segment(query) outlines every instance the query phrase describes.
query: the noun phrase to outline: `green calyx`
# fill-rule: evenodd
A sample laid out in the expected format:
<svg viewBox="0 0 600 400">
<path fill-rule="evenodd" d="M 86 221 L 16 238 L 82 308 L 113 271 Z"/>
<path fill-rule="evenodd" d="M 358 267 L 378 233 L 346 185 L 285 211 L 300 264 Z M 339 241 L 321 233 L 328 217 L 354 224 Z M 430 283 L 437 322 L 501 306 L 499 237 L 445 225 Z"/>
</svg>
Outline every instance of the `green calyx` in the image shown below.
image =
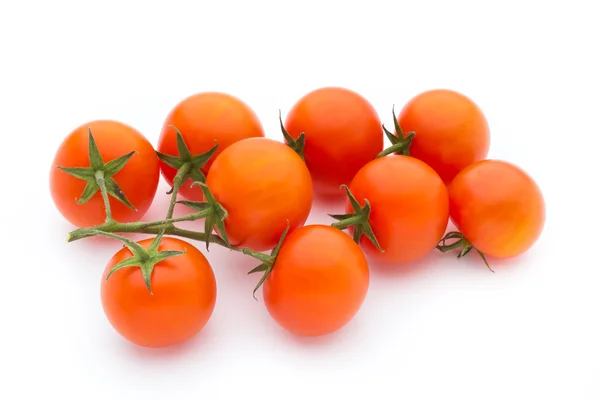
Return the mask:
<svg viewBox="0 0 600 400">
<path fill-rule="evenodd" d="M 262 263 L 247 273 L 249 274 L 258 273 L 263 273 L 259 281 L 253 291 L 253 296 L 256 301 L 256 292 L 262 285 L 273 269 L 279 253 L 289 229 L 289 221 L 287 221 L 287 225 L 280 237 L 278 244 L 274 247 L 269 255 L 263 253 L 255 252 L 247 248 L 242 248 L 242 253 L 250 256 L 262 262 Z"/>
<path fill-rule="evenodd" d="M 390 142 L 391 146 L 385 149 L 377 155 L 377 158 L 386 156 L 393 153 L 399 155 L 403 155 L 410 156 L 410 147 L 415 136 L 415 132 L 409 132 L 405 135 L 399 124 L 393 106 L 392 112 L 395 130 L 396 134 L 390 132 L 383 124 L 382 127 L 386 136 Z"/>
<path fill-rule="evenodd" d="M 301 132 L 297 139 L 295 139 L 288 133 L 283 124 L 281 114 L 281 110 L 279 110 L 279 117 L 280 127 L 285 140 L 286 144 L 296 152 L 302 159 L 304 161 L 305 133 Z"/>
<path fill-rule="evenodd" d="M 192 186 L 199 185 L 204 195 L 205 201 L 201 202 L 181 200 L 177 202 L 193 209 L 198 212 L 198 216 L 206 218 L 205 219 L 204 233 L 206 234 L 206 249 L 209 250 L 210 236 L 211 233 L 215 227 L 220 234 L 227 247 L 231 247 L 225 228 L 224 222 L 228 215 L 227 211 L 214 197 L 207 185 L 201 182 L 194 182 Z"/>
<path fill-rule="evenodd" d="M 161 153 L 157 151 L 157 155 L 161 161 L 178 171 L 173 184 L 173 188 L 166 194 L 171 194 L 176 188 L 178 189 L 181 185 L 189 179 L 193 181 L 205 183 L 206 177 L 200 169 L 206 164 L 216 151 L 218 147 L 218 143 L 206 152 L 196 155 L 192 155 L 179 130 L 175 127 L 171 126 L 176 132 L 176 138 L 179 157 Z"/>
<path fill-rule="evenodd" d="M 100 153 L 91 130 L 92 129 L 88 129 L 88 155 L 90 163 L 90 167 L 68 167 L 56 166 L 61 170 L 70 175 L 76 178 L 86 181 L 87 183 L 77 203 L 82 204 L 87 202 L 99 191 L 101 192 L 104 202 L 108 204 L 108 196 L 111 196 L 132 209 L 136 210 L 113 178 L 113 176 L 123 169 L 126 164 L 135 153 L 135 150 L 118 158 L 105 163 Z M 107 214 L 107 221 L 112 217 Z"/>
<path fill-rule="evenodd" d="M 156 264 L 169 258 L 185 254 L 184 251 L 171 250 L 159 251 L 158 248 L 163 237 L 164 231 L 160 232 L 151 243 L 148 249 L 144 249 L 141 245 L 131 240 L 115 234 L 99 231 L 94 233 L 122 241 L 125 245 L 133 254 L 130 258 L 125 259 L 114 266 L 107 275 L 106 280 L 110 278 L 113 273 L 121 269 L 136 267 L 140 268 L 146 286 L 151 295 L 153 293 L 151 283 L 152 273 Z"/>
<path fill-rule="evenodd" d="M 456 249 L 460 249 L 457 258 L 462 258 L 472 251 L 474 249 L 482 259 L 487 267 L 491 272 L 494 272 L 490 267 L 487 260 L 485 255 L 480 251 L 474 247 L 471 243 L 467 241 L 463 234 L 457 231 L 453 231 L 446 234 L 440 241 L 436 247 L 440 252 L 445 253 L 452 250 Z M 450 240 L 454 240 L 454 242 L 447 244 L 446 242 Z"/>
<path fill-rule="evenodd" d="M 347 196 L 354 211 L 346 214 L 329 214 L 329 216 L 339 221 L 330 225 L 342 231 L 350 226 L 354 226 L 353 240 L 358 243 L 363 235 L 367 237 L 376 248 L 381 252 L 384 252 L 380 246 L 369 222 L 369 216 L 371 211 L 371 207 L 368 199 L 364 199 L 365 203 L 365 207 L 362 207 L 351 192 L 347 185 L 340 186 L 346 191 Z"/>
</svg>

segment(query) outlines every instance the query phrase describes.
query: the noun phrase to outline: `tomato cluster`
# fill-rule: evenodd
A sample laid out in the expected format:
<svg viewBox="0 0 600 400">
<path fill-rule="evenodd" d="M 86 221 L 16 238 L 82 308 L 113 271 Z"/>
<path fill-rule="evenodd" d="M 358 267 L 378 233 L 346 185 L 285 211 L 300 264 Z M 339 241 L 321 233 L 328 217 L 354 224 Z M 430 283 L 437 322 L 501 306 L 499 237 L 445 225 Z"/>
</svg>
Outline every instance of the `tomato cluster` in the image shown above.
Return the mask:
<svg viewBox="0 0 600 400">
<path fill-rule="evenodd" d="M 264 303 L 272 318 L 283 328 L 297 335 L 324 335 L 342 328 L 360 310 L 369 288 L 371 266 L 377 263 L 387 268 L 411 263 L 436 250 L 446 252 L 455 249 L 461 258 L 474 249 L 488 266 L 488 258 L 516 257 L 529 249 L 538 240 L 545 222 L 545 204 L 540 188 L 526 172 L 507 161 L 487 159 L 491 134 L 484 114 L 470 98 L 452 90 L 433 90 L 417 94 L 397 114 L 393 110 L 394 130 L 386 129 L 370 102 L 352 90 L 327 86 L 313 91 L 300 98 L 281 122 L 282 141 L 265 138 L 263 127 L 255 112 L 241 100 L 228 94 L 215 92 L 198 93 L 182 100 L 167 114 L 156 148 L 137 129 L 117 121 L 99 120 L 83 124 L 68 135 L 57 150 L 50 174 L 51 195 L 59 212 L 77 228 L 69 234 L 69 242 L 102 234 L 125 244 L 107 264 L 101 280 L 101 302 L 108 321 L 125 338 L 141 346 L 160 347 L 180 343 L 196 335 L 209 321 L 217 301 L 217 285 L 213 269 L 201 251 L 187 240 L 219 245 L 255 258 L 261 263 L 249 272 L 262 274 L 253 292 L 262 287 Z M 332 224 L 305 224 L 316 197 L 340 198 L 338 214 L 331 214 Z M 155 198 L 161 174 L 171 187 L 171 201 L 164 220 L 142 221 Z M 178 227 L 177 222 L 203 220 L 202 229 L 188 230 Z M 135 242 L 119 233 L 143 233 L 151 237 Z M 182 217 L 172 217 L 176 203 L 190 211 Z M 447 232 L 451 220 L 458 230 Z M 386 135 L 392 146 L 383 148 Z"/>
</svg>

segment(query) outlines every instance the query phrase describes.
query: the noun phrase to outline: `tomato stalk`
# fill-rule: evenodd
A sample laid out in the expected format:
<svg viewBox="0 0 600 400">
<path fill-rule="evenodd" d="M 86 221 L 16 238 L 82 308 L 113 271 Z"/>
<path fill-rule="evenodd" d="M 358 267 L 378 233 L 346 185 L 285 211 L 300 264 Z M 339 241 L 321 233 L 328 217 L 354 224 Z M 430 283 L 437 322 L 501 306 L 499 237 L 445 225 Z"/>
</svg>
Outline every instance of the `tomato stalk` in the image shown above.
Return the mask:
<svg viewBox="0 0 600 400">
<path fill-rule="evenodd" d="M 305 161 L 304 154 L 305 140 L 305 136 L 304 131 L 300 133 L 297 139 L 295 139 L 288 133 L 283 124 L 281 114 L 281 110 L 279 110 L 279 117 L 280 127 L 285 140 L 286 144 L 291 148 L 300 156 L 303 161 Z"/>
<path fill-rule="evenodd" d="M 380 252 L 384 252 L 380 246 L 369 222 L 369 216 L 371 211 L 371 207 L 368 199 L 364 199 L 365 203 L 365 207 L 362 207 L 346 185 L 341 186 L 346 192 L 347 196 L 354 211 L 346 214 L 329 214 L 329 216 L 339 221 L 331 224 L 332 227 L 342 230 L 346 229 L 351 226 L 354 226 L 353 240 L 359 244 L 361 236 L 365 235 Z"/>
<path fill-rule="evenodd" d="M 440 241 L 436 247 L 440 252 L 445 253 L 452 250 L 456 249 L 460 249 L 459 253 L 456 258 L 462 258 L 472 251 L 474 249 L 482 259 L 487 267 L 491 272 L 494 272 L 489 265 L 486 256 L 482 252 L 474 247 L 471 243 L 467 241 L 463 234 L 457 231 L 453 231 L 446 234 Z M 452 243 L 448 244 L 445 243 L 449 240 L 456 240 Z"/>
<path fill-rule="evenodd" d="M 187 176 L 192 165 L 188 161 L 179 168 L 173 181 L 173 186 L 171 190 L 171 198 L 166 218 L 164 219 L 170 219 L 173 215 L 178 193 L 181 186 Z"/>
<path fill-rule="evenodd" d="M 247 248 L 242 249 L 243 254 L 248 255 L 262 262 L 262 263 L 247 273 L 249 274 L 262 272 L 263 274 L 253 291 L 253 297 L 256 299 L 255 293 L 261 286 L 272 271 L 278 255 L 289 229 L 289 221 L 287 221 L 287 225 L 280 237 L 278 244 L 274 247 L 269 255 L 253 251 Z"/>
<path fill-rule="evenodd" d="M 80 228 L 73 231 L 68 234 L 67 241 L 71 242 L 100 234 L 97 232 L 110 233 L 138 233 L 154 235 L 163 230 L 165 234 L 175 236 L 206 242 L 208 241 L 237 251 L 242 251 L 231 246 L 217 235 L 200 232 L 181 229 L 176 227 L 172 224 L 185 221 L 193 221 L 204 218 L 213 211 L 209 209 L 201 212 L 192 213 L 181 217 L 167 219 L 148 222 L 119 223 L 114 221 L 93 227 L 89 228 Z"/>
<path fill-rule="evenodd" d="M 386 136 L 390 142 L 391 146 L 385 149 L 377 155 L 378 158 L 386 156 L 393 153 L 399 155 L 403 155 L 410 156 L 410 147 L 415 136 L 415 132 L 409 132 L 405 135 L 399 124 L 393 106 L 392 112 L 395 131 L 396 134 L 390 132 L 383 124 L 382 127 Z"/>
</svg>

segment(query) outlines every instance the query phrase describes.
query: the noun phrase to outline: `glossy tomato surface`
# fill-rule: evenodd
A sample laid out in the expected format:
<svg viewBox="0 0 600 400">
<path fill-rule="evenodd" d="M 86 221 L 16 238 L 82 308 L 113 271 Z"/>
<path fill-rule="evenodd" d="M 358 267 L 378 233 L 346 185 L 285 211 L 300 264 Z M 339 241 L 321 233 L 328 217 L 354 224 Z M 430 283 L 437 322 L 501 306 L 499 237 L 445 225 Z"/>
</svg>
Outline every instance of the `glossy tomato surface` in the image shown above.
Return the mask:
<svg viewBox="0 0 600 400">
<path fill-rule="evenodd" d="M 364 206 L 366 198 L 370 202 L 371 210 L 369 221 L 373 231 L 383 251 L 382 253 L 372 244 L 366 236 L 361 237 L 360 244 L 368 255 L 385 264 L 403 264 L 418 260 L 433 250 L 444 234 L 449 220 L 449 206 L 447 189 L 439 175 L 425 163 L 413 157 L 398 155 L 392 155 L 374 160 L 361 169 L 354 178 L 350 186 L 351 191 L 359 203 Z M 349 200 L 346 205 L 346 212 L 353 211 Z M 354 232 L 351 226 L 350 233 Z"/>
<path fill-rule="evenodd" d="M 343 327 L 356 315 L 365 300 L 369 285 L 369 271 L 366 259 L 359 247 L 346 233 L 332 227 L 323 225 L 309 225 L 297 229 L 286 237 L 272 270 L 263 285 L 263 295 L 265 304 L 269 313 L 280 326 L 295 334 L 305 336 L 317 336 L 331 333 Z"/>
<path fill-rule="evenodd" d="M 264 251 L 275 247 L 289 220 L 291 230 L 303 225 L 307 218 L 312 206 L 313 192 L 310 174 L 302 159 L 288 146 L 280 142 L 266 138 L 250 138 L 234 143 L 222 152 L 215 160 L 208 174 L 206 183 L 216 199 L 229 213 L 225 221 L 225 228 L 231 244 L 235 246 L 247 247 L 255 251 Z"/>
<path fill-rule="evenodd" d="M 325 196 L 343 196 L 344 191 L 340 189 L 340 185 L 349 183 L 360 168 L 373 159 L 383 148 L 383 133 L 379 116 L 371 104 L 363 97 L 354 91 L 337 87 L 325 87 L 310 92 L 297 101 L 288 113 L 285 123 L 286 130 L 292 137 L 297 138 L 301 132 L 305 132 L 305 145 L 304 154 L 306 163 L 311 173 L 316 193 Z"/>
<path fill-rule="evenodd" d="M 398 115 L 398 122 L 405 134 L 411 131 L 416 132 L 410 150 L 410 155 L 423 161 L 429 165 L 441 176 L 445 183 L 449 184 L 456 175 L 465 167 L 475 162 L 486 158 L 490 147 L 490 134 L 487 120 L 482 111 L 469 97 L 455 91 L 440 89 L 423 92 L 411 99 L 404 107 Z"/>
<path fill-rule="evenodd" d="M 164 347 L 181 343 L 195 336 L 208 322 L 213 312 L 216 302 L 216 281 L 212 268 L 203 254 L 196 248 L 190 244 L 177 238 L 163 237 L 158 251 L 170 250 L 185 251 L 185 254 L 169 258 L 156 264 L 151 277 L 152 295 L 147 289 L 140 268 L 132 267 L 117 270 L 106 280 L 109 271 L 119 262 L 132 256 L 131 251 L 125 247 L 115 254 L 106 266 L 101 283 L 101 302 L 107 318 L 116 331 L 128 340 L 140 346 L 153 347 Z M 137 242 L 147 249 L 153 239 L 149 238 Z"/>
<path fill-rule="evenodd" d="M 538 239 L 542 232 L 545 222 L 545 203 L 541 190 L 533 179 L 524 171 L 516 165 L 500 160 L 483 160 L 468 167 L 456 176 L 449 188 L 450 204 L 450 215 L 455 225 L 471 244 L 486 255 L 498 258 L 505 258 L 517 256 L 528 250 Z"/>
<path fill-rule="evenodd" d="M 72 224 L 79 227 L 88 227 L 101 224 L 105 221 L 105 209 L 100 190 L 85 204 L 76 204 L 86 186 L 86 181 L 72 176 L 56 167 L 90 167 L 88 148 L 89 142 L 88 128 L 92 131 L 96 144 L 105 163 L 135 151 L 124 167 L 112 177 L 137 211 L 129 207 L 112 197 L 109 198 L 113 217 L 120 222 L 130 222 L 139 220 L 145 215 L 155 196 L 160 176 L 158 158 L 152 145 L 138 130 L 121 122 L 109 120 L 96 120 L 84 124 L 78 127 L 67 136 L 60 145 L 54 157 L 50 174 L 50 189 L 53 200 L 60 213 Z"/>
<path fill-rule="evenodd" d="M 190 96 L 184 99 L 171 110 L 164 123 L 158 142 L 158 151 L 164 154 L 179 156 L 178 152 L 175 127 L 179 130 L 192 155 L 196 155 L 207 152 L 218 142 L 218 147 L 216 152 L 201 170 L 206 175 L 217 155 L 233 143 L 246 138 L 264 136 L 262 124 L 253 110 L 245 103 L 237 97 L 225 93 L 215 92 L 202 92 Z M 191 187 L 191 179 L 181 186 L 179 193 L 187 199 L 201 201 L 203 197 L 201 189 L 197 186 Z M 162 173 L 169 185 L 173 185 L 173 180 L 177 171 L 161 161 L 160 164 Z"/>
</svg>

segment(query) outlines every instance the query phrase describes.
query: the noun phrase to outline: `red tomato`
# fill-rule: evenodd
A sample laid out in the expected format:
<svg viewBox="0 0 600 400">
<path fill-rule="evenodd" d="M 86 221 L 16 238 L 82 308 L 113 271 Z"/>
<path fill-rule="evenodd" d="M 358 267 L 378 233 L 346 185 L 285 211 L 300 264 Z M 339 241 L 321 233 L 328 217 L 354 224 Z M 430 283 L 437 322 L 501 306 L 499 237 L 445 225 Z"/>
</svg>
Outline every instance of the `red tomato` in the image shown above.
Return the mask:
<svg viewBox="0 0 600 400">
<path fill-rule="evenodd" d="M 497 258 L 505 258 L 517 256 L 528 250 L 537 240 L 541 234 L 545 221 L 545 204 L 542 193 L 533 179 L 520 168 L 508 162 L 497 160 L 483 160 L 469 166 L 459 173 L 449 187 L 450 209 L 451 219 L 468 242 L 485 255 Z"/>
<path fill-rule="evenodd" d="M 304 159 L 311 173 L 316 193 L 327 196 L 342 196 L 340 185 L 349 183 L 360 168 L 376 157 L 383 148 L 383 133 L 380 120 L 376 111 L 370 103 L 360 95 L 347 89 L 335 87 L 326 87 L 312 91 L 301 98 L 292 108 L 286 118 L 285 127 L 288 133 L 296 140 L 303 131 L 305 135 Z"/>
<path fill-rule="evenodd" d="M 488 123 L 480 108 L 469 98 L 457 92 L 448 90 L 432 90 L 421 93 L 410 100 L 401 111 L 398 116 L 398 123 L 405 134 L 414 131 L 415 135 L 410 148 L 410 155 L 423 161 L 432 167 L 442 178 L 446 184 L 450 183 L 457 173 L 472 163 L 486 158 L 490 147 L 490 137 Z"/>
<path fill-rule="evenodd" d="M 263 284 L 263 295 L 265 304 L 269 313 L 280 326 L 296 335 L 314 336 L 328 334 L 341 328 L 349 322 L 357 313 L 365 300 L 369 285 L 369 271 L 366 259 L 359 247 L 347 234 L 335 228 L 323 225 L 310 225 L 299 228 L 286 236 L 272 269 Z"/>
<path fill-rule="evenodd" d="M 440 177 L 432 168 L 418 159 L 406 156 L 397 155 L 379 158 L 372 161 L 359 171 L 350 185 L 350 190 L 361 206 L 365 206 L 365 198 L 369 201 L 371 208 L 369 223 L 383 252 L 379 251 L 365 235 L 361 237 L 360 244 L 368 255 L 385 264 L 405 264 L 419 259 L 434 249 L 444 234 L 449 220 L 449 209 L 447 189 Z M 346 212 L 353 212 L 351 204 L 347 201 Z M 354 228 L 350 226 L 350 232 L 354 233 Z"/>
<path fill-rule="evenodd" d="M 123 248 L 112 257 L 105 269 L 101 285 L 101 299 L 103 308 L 107 318 L 116 331 L 128 340 L 141 346 L 152 347 L 163 347 L 178 344 L 195 336 L 208 322 L 213 312 L 216 302 L 216 280 L 212 269 L 206 258 L 198 249 L 186 242 L 175 238 L 163 237 L 158 249 L 160 251 L 170 250 L 185 251 L 184 254 L 169 258 L 156 264 L 151 276 L 152 294 L 147 288 L 140 268 L 130 267 L 117 270 L 107 279 L 108 274 L 115 265 L 133 255 L 127 247 Z M 137 242 L 147 250 L 153 239 L 149 238 Z"/>
<path fill-rule="evenodd" d="M 230 145 L 242 139 L 253 137 L 264 137 L 263 127 L 257 116 L 251 108 L 239 99 L 228 94 L 216 92 L 203 92 L 187 97 L 174 107 L 165 120 L 159 140 L 158 149 L 160 153 L 175 156 L 179 156 L 177 145 L 175 127 L 179 130 L 192 156 L 208 152 L 218 142 L 217 151 L 201 169 L 205 176 L 208 172 L 215 158 Z M 192 182 L 190 178 L 181 187 L 179 192 L 181 196 L 190 200 L 201 201 L 203 197 L 201 189 L 197 186 L 191 187 Z M 177 170 L 160 161 L 161 171 L 166 181 L 172 186 Z"/>
<path fill-rule="evenodd" d="M 105 208 L 99 189 L 84 205 L 76 202 L 82 198 L 87 182 L 69 174 L 57 167 L 75 168 L 91 166 L 88 152 L 89 136 L 88 128 L 92 133 L 104 163 L 108 163 L 133 151 L 135 152 L 120 171 L 113 176 L 115 182 L 135 209 L 109 195 L 113 218 L 120 222 L 130 222 L 139 220 L 145 215 L 155 196 L 160 176 L 158 158 L 152 145 L 142 134 L 132 127 L 117 121 L 99 120 L 81 125 L 69 134 L 60 145 L 55 155 L 50 175 L 50 189 L 53 200 L 60 213 L 72 224 L 79 227 L 88 227 L 101 224 L 105 221 Z"/>
<path fill-rule="evenodd" d="M 274 248 L 289 221 L 291 230 L 303 225 L 307 218 L 312 206 L 312 184 L 310 174 L 302 159 L 291 148 L 280 142 L 265 138 L 250 138 L 236 142 L 223 151 L 215 160 L 208 174 L 206 183 L 217 201 L 227 210 L 228 215 L 224 222 L 228 238 L 231 244 L 238 247 L 247 247 L 255 251 L 262 251 Z"/>
</svg>

